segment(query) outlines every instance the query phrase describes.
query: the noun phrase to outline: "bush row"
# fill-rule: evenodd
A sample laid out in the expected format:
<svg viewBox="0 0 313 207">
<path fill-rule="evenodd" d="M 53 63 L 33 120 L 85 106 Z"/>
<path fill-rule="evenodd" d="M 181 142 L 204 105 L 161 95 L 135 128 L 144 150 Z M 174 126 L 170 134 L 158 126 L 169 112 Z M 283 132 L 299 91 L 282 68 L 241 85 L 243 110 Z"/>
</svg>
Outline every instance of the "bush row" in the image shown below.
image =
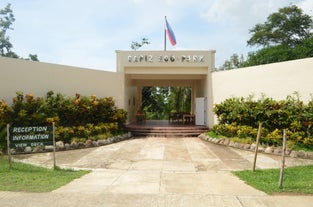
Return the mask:
<svg viewBox="0 0 313 207">
<path fill-rule="evenodd" d="M 24 96 L 22 92 L 17 92 L 17 96 L 13 100 L 13 105 L 9 108 L 6 121 L 15 125 L 32 125 L 55 122 L 56 125 L 67 126 L 74 126 L 85 125 L 89 123 L 97 124 L 102 123 L 117 123 L 122 127 L 126 120 L 126 112 L 123 110 L 116 107 L 112 97 L 102 98 L 97 98 L 95 94 L 90 97 L 84 96 L 77 94 L 73 97 L 68 97 L 59 93 L 55 95 L 53 91 L 49 91 L 46 96 L 46 98 L 39 97 L 35 98 L 33 94 L 27 94 Z"/>
<path fill-rule="evenodd" d="M 235 97 L 227 99 L 221 103 L 214 106 L 214 111 L 218 118 L 219 124 L 213 127 L 213 131 L 219 134 L 230 137 L 236 137 L 243 138 L 247 137 L 251 138 L 255 138 L 257 134 L 258 123 L 262 121 L 262 141 L 269 144 L 281 144 L 282 138 L 282 130 L 287 128 L 288 134 L 288 140 L 296 144 L 298 143 L 310 146 L 313 146 L 313 98 L 306 105 L 299 98 L 298 94 L 295 93 L 293 96 L 289 96 L 284 100 L 280 100 L 278 101 L 264 96 L 258 100 L 254 100 L 252 96 L 246 98 L 240 97 L 242 98 Z"/>
<path fill-rule="evenodd" d="M 235 123 L 230 124 L 218 124 L 213 126 L 209 135 L 212 137 L 226 137 L 241 140 L 242 143 L 249 142 L 255 142 L 257 137 L 258 129 L 250 126 L 244 125 L 238 125 Z M 307 146 L 304 148 L 309 148 L 313 149 L 313 137 L 305 137 L 303 132 L 293 132 L 287 129 L 287 144 L 290 149 L 296 146 Z M 276 129 L 272 131 L 268 131 L 266 128 L 262 127 L 261 132 L 261 136 L 260 140 L 261 144 L 273 146 L 282 146 L 283 137 L 282 134 L 283 134 L 282 130 Z"/>
<path fill-rule="evenodd" d="M 89 136 L 95 136 L 101 134 L 115 134 L 123 130 L 126 120 L 127 114 L 125 110 L 117 108 L 112 97 L 98 98 L 94 95 L 89 97 L 76 94 L 72 98 L 59 93 L 55 95 L 53 91 L 49 91 L 46 95 L 46 97 L 36 97 L 32 94 L 27 94 L 25 95 L 21 92 L 17 92 L 16 95 L 13 99 L 13 103 L 10 107 L 4 100 L 0 101 L 0 126 L 1 128 L 0 137 L 3 142 L 5 135 L 5 125 L 8 123 L 15 126 L 29 126 L 51 124 L 54 122 L 57 127 L 56 135 L 58 140 L 69 142 L 72 137 L 85 138 Z"/>
<path fill-rule="evenodd" d="M 85 141 L 88 139 L 93 141 L 105 139 L 111 137 L 116 134 L 118 134 L 120 130 L 119 130 L 118 126 L 114 123 L 103 123 L 95 125 L 89 123 L 88 125 L 82 126 L 65 127 L 61 126 L 57 127 L 56 134 L 56 140 L 58 141 L 62 141 L 65 143 L 70 143 L 73 141 L 78 141 L 76 140 Z"/>
</svg>

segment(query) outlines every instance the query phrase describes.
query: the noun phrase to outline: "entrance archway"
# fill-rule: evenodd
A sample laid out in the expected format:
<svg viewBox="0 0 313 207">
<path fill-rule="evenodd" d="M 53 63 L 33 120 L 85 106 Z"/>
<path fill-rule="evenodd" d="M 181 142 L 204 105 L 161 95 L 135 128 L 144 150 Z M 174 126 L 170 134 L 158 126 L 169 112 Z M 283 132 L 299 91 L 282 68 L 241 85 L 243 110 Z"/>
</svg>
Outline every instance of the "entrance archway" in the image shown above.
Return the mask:
<svg viewBox="0 0 313 207">
<path fill-rule="evenodd" d="M 123 100 L 124 109 L 128 112 L 128 123 L 131 123 L 135 121 L 137 112 L 142 110 L 142 91 L 144 87 L 154 87 L 154 90 L 159 90 L 172 87 L 177 88 L 181 87 L 191 89 L 190 100 L 188 103 L 191 109 L 187 109 L 176 107 L 161 110 L 161 114 L 152 114 L 150 118 L 165 119 L 170 109 L 171 110 L 194 113 L 196 112 L 195 102 L 197 97 L 202 97 L 208 100 L 202 115 L 209 122 L 204 122 L 203 125 L 209 125 L 209 123 L 213 123 L 213 111 L 212 113 L 213 104 L 211 101 L 212 94 L 211 81 L 211 72 L 214 68 L 214 55 L 215 51 L 117 51 L 117 71 L 124 74 L 124 80 L 123 85 L 124 89 Z M 145 108 L 149 110 L 149 106 L 144 105 Z M 159 102 L 165 101 L 164 97 Z"/>
</svg>

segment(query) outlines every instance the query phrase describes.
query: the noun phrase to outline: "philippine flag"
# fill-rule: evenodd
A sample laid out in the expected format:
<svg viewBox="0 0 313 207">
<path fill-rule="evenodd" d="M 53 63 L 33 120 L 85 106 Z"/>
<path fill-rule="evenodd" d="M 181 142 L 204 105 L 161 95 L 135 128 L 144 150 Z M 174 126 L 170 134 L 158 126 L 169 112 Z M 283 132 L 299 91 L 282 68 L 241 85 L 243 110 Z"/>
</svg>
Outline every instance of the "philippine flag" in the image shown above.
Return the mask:
<svg viewBox="0 0 313 207">
<path fill-rule="evenodd" d="M 165 29 L 168 37 L 170 41 L 173 46 L 176 45 L 176 39 L 173 31 L 168 22 L 166 16 L 165 18 Z"/>
</svg>

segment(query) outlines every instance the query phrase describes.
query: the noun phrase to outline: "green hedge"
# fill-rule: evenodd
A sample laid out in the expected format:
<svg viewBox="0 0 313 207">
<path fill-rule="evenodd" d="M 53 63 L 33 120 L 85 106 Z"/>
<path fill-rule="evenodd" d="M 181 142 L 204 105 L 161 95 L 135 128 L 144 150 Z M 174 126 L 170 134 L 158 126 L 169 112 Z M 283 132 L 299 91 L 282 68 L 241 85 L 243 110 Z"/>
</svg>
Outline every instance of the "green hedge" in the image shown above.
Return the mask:
<svg viewBox="0 0 313 207">
<path fill-rule="evenodd" d="M 112 136 L 120 131 L 118 127 L 115 123 L 102 123 L 95 125 L 90 123 L 84 126 L 80 125 L 80 126 L 67 127 L 59 126 L 56 131 L 56 141 L 60 140 L 66 143 L 70 143 L 74 140 L 78 140 L 77 139 L 85 141 L 88 139 L 96 141 L 97 140 L 104 139 Z"/>
<path fill-rule="evenodd" d="M 57 139 L 69 142 L 71 136 L 78 137 L 95 136 L 99 134 L 115 134 L 123 130 L 126 122 L 127 114 L 125 110 L 117 108 L 112 97 L 98 98 L 94 95 L 89 97 L 76 94 L 72 97 L 68 97 L 60 93 L 56 94 L 52 91 L 49 91 L 46 95 L 46 97 L 36 97 L 32 94 L 23 95 L 23 92 L 17 92 L 15 97 L 13 99 L 13 104 L 10 106 L 3 101 L 0 102 L 0 125 L 1 129 L 0 136 L 2 145 L 3 145 L 5 134 L 5 127 L 6 123 L 17 126 L 28 126 L 48 124 L 54 122 L 57 127 Z M 66 129 L 72 133 L 65 133 Z"/>
<path fill-rule="evenodd" d="M 300 143 L 306 145 L 313 146 L 313 98 L 306 105 L 300 100 L 299 95 L 295 93 L 293 96 L 289 96 L 284 100 L 280 100 L 278 101 L 264 96 L 258 100 L 254 100 L 252 95 L 246 98 L 240 97 L 241 98 L 235 97 L 227 99 L 221 103 L 214 106 L 214 111 L 218 118 L 219 124 L 213 127 L 214 132 L 230 137 L 250 137 L 255 138 L 259 122 L 262 122 L 263 126 L 262 133 L 262 138 L 264 142 L 271 144 L 280 144 L 282 137 L 281 129 L 288 129 L 288 139 L 295 143 Z"/>
</svg>

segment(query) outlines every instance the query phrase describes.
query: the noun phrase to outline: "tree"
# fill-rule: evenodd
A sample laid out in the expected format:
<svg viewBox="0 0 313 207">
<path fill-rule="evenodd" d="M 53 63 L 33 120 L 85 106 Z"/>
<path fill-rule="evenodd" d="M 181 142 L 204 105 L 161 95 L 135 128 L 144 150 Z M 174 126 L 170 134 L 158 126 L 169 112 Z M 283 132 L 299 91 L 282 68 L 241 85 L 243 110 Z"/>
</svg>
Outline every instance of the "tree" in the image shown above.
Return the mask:
<svg viewBox="0 0 313 207">
<path fill-rule="evenodd" d="M 135 42 L 133 41 L 131 45 L 131 49 L 135 50 L 135 51 L 145 45 L 149 45 L 150 43 L 148 39 L 146 38 L 142 38 L 141 43 Z"/>
<path fill-rule="evenodd" d="M 293 59 L 295 59 L 295 56 L 293 54 L 293 50 L 288 47 L 289 46 L 283 45 L 279 45 L 277 46 L 272 46 L 266 47 L 261 49 L 256 52 L 252 52 L 248 53 L 248 57 L 246 61 L 244 61 L 241 65 L 241 67 L 245 67 L 257 65 L 273 63 L 278 62 L 287 61 Z"/>
<path fill-rule="evenodd" d="M 246 42 L 251 46 L 262 46 L 264 47 L 255 52 L 250 52 L 246 61 L 241 64 L 241 67 L 253 66 L 255 65 L 266 64 L 285 61 L 298 59 L 302 58 L 313 57 L 313 35 L 312 31 L 313 27 L 313 21 L 309 15 L 303 14 L 302 10 L 296 6 L 291 6 L 279 9 L 279 11 L 269 15 L 266 22 L 262 24 L 258 24 L 250 30 L 252 37 Z"/>
<path fill-rule="evenodd" d="M 166 119 L 168 116 L 167 101 L 170 94 L 169 89 L 169 87 L 151 87 L 147 86 L 142 88 L 142 104 L 141 109 L 146 112 L 147 116 L 147 119 L 157 119 L 155 120 Z"/>
<path fill-rule="evenodd" d="M 230 57 L 230 59 L 225 61 L 223 65 L 218 69 L 221 70 L 228 70 L 233 69 L 240 68 L 243 62 L 244 62 L 244 58 L 242 54 L 239 58 L 239 55 L 235 53 Z"/>
<path fill-rule="evenodd" d="M 279 11 L 269 15 L 266 22 L 262 24 L 257 24 L 249 31 L 253 36 L 247 41 L 248 45 L 253 46 L 264 46 L 264 47 L 280 45 L 287 45 L 293 47 L 301 43 L 312 36 L 311 30 L 313 29 L 313 21 L 309 15 L 303 14 L 303 10 L 294 5 L 293 5 L 279 9 Z"/>
<path fill-rule="evenodd" d="M 7 4 L 5 8 L 0 10 L 0 55 L 4 57 L 19 58 L 23 59 L 25 59 L 18 56 L 15 52 L 12 51 L 13 46 L 7 33 L 8 30 L 13 30 L 12 25 L 15 20 L 12 9 L 11 8 L 11 4 Z M 35 54 L 29 54 L 29 58 L 24 58 L 27 60 L 35 61 L 39 61 L 37 55 Z"/>
<path fill-rule="evenodd" d="M 9 38 L 6 33 L 7 33 L 7 31 L 11 29 L 12 30 L 11 26 L 15 20 L 13 13 L 10 7 L 12 5 L 8 4 L 7 5 L 4 9 L 1 9 L 0 12 L 0 55 L 3 56 L 13 57 L 16 56 L 11 50 L 13 46 L 10 41 Z"/>
<path fill-rule="evenodd" d="M 39 61 L 37 54 L 29 54 L 28 58 L 24 59 L 26 60 L 37 61 Z"/>
<path fill-rule="evenodd" d="M 168 119 L 169 114 L 172 112 L 191 112 L 191 87 L 173 87 L 169 86 L 155 87 L 149 87 L 147 86 L 142 88 L 142 103 L 141 110 L 145 111 L 147 115 L 147 119 L 151 119 L 160 120 Z"/>
<path fill-rule="evenodd" d="M 294 49 L 293 51 L 293 55 L 295 59 L 305 58 L 309 57 L 313 57 L 313 36 L 303 41 L 302 44 L 297 45 Z"/>
</svg>

